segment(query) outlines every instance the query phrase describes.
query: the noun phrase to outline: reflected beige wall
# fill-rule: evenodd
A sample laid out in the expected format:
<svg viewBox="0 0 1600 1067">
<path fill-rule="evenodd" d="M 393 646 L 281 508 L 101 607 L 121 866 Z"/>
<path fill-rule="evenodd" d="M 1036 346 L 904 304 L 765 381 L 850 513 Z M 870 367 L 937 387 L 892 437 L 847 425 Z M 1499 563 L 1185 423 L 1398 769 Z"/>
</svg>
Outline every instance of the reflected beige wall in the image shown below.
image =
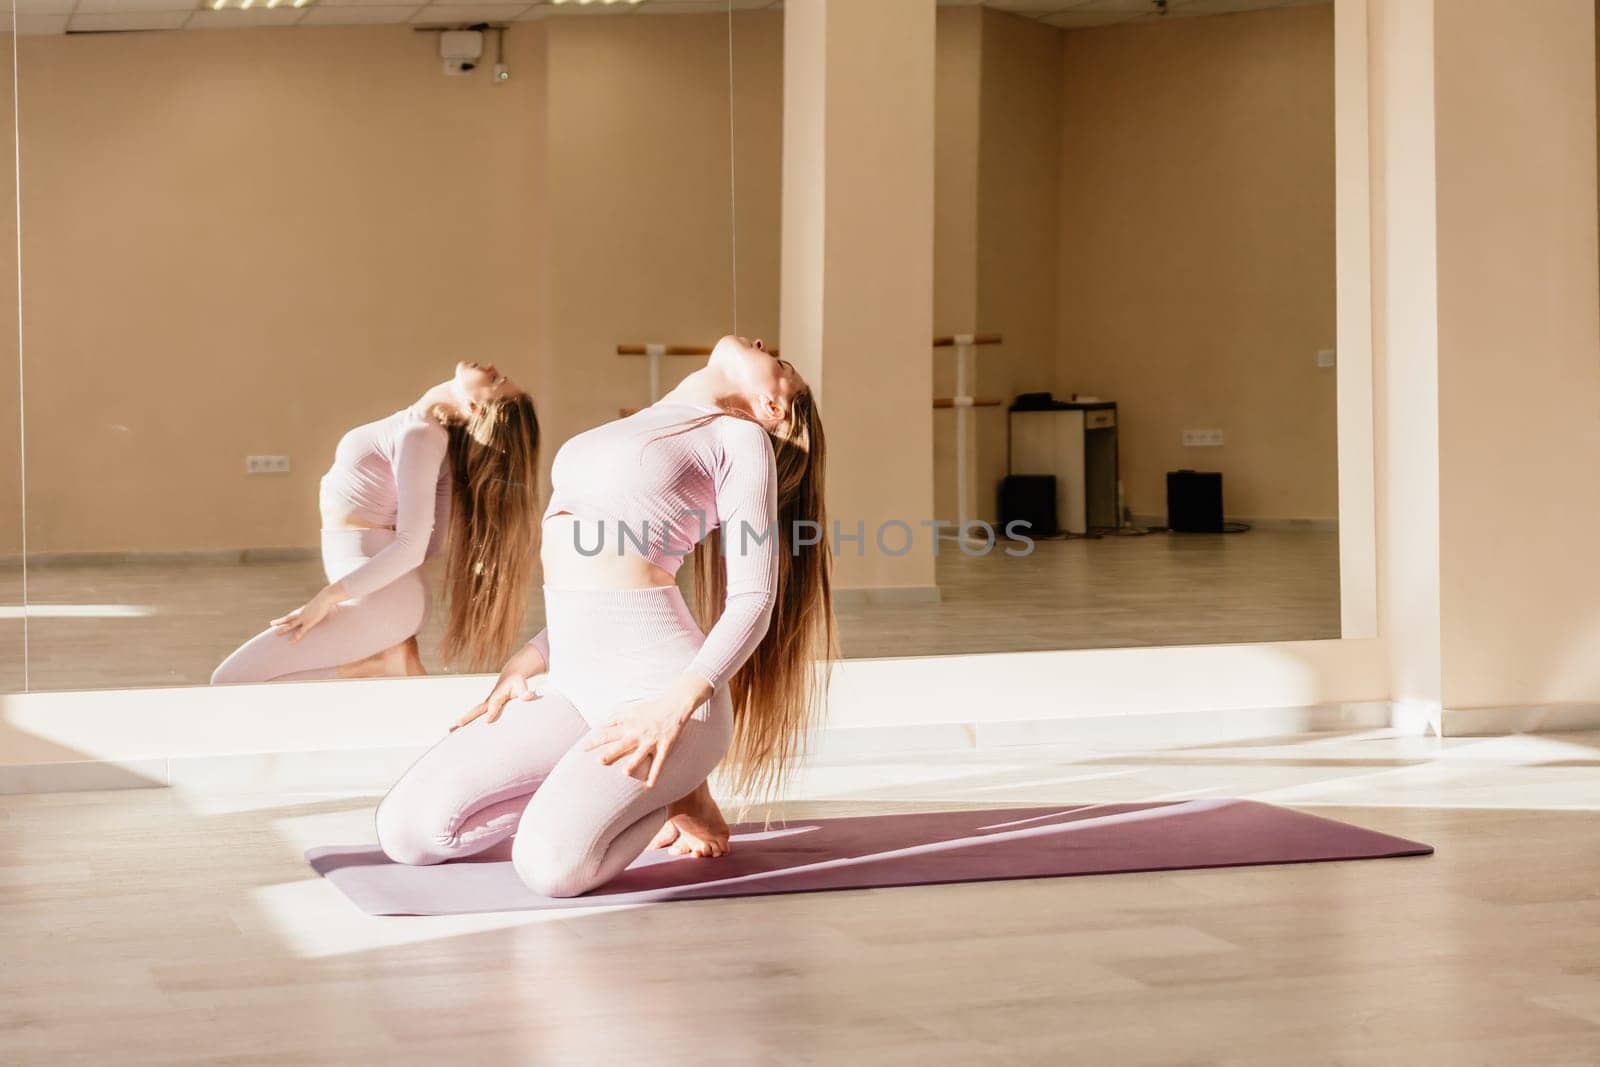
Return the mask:
<svg viewBox="0 0 1600 1067">
<path fill-rule="evenodd" d="M 779 337 L 781 251 L 783 118 L 783 12 L 778 10 L 735 13 L 733 20 L 734 60 L 734 167 L 736 208 L 738 331 L 745 336 L 765 338 L 775 346 Z"/>
<path fill-rule="evenodd" d="M 734 324 L 727 199 L 726 23 L 718 17 L 566 19 L 516 27 L 507 37 L 515 79 L 505 87 L 441 78 L 428 37 L 392 28 L 24 39 L 30 392 L 38 400 L 74 396 L 75 419 L 35 420 L 33 530 L 43 552 L 313 544 L 316 482 L 342 429 L 400 406 L 458 355 L 493 355 L 536 385 L 549 444 L 647 398 L 644 362 L 611 355 L 618 340 L 707 340 Z M 1166 468 L 1216 465 L 1229 474 L 1229 511 L 1258 516 L 1330 517 L 1335 513 L 1332 373 L 1313 367 L 1314 350 L 1332 345 L 1331 9 L 1315 8 L 1069 33 L 989 10 L 945 8 L 938 15 L 934 330 L 1001 329 L 1008 343 L 980 354 L 978 392 L 1004 399 L 1030 388 L 1095 391 L 1123 403 L 1123 474 L 1136 511 L 1159 512 Z M 780 11 L 735 17 L 740 331 L 778 334 L 783 25 Z M 977 506 L 991 517 L 1006 454 L 1002 411 L 977 411 Z M 938 515 L 955 514 L 952 413 L 934 414 Z M 244 476 L 246 452 L 290 453 L 291 476 Z M 1187 426 L 1222 427 L 1225 449 L 1181 449 L 1175 442 Z M 938 394 L 951 391 L 951 355 L 930 357 Z M 1251 168 L 1262 144 L 1279 146 L 1271 165 Z M 667 385 L 694 364 L 669 361 Z"/>
<path fill-rule="evenodd" d="M 976 330 L 1001 332 L 1004 344 L 977 349 L 975 393 L 1009 402 L 1020 392 L 1051 388 L 1052 370 L 1060 355 L 1058 307 L 1060 296 L 1060 212 L 1063 49 L 1063 33 L 1036 21 L 985 9 L 978 244 L 978 289 Z M 1007 472 L 1007 416 L 1003 406 L 975 410 L 977 516 L 998 519 L 998 484 Z"/>
<path fill-rule="evenodd" d="M 506 35 L 512 82 L 494 87 L 484 74 L 449 81 L 440 74 L 434 38 L 406 27 L 35 37 L 21 39 L 25 299 L 29 415 L 30 551 L 54 552 L 307 545 L 317 542 L 316 484 L 343 429 L 399 409 L 449 373 L 456 358 L 491 358 L 530 382 L 537 375 L 540 319 L 535 189 L 542 157 L 528 120 L 539 102 L 542 27 L 518 26 Z M 246 476 L 245 455 L 289 454 L 292 474 Z"/>
<path fill-rule="evenodd" d="M 1062 32 L 1039 22 L 983 8 L 941 8 L 937 22 L 935 289 L 933 335 L 1001 331 L 1006 343 L 977 349 L 972 388 L 977 396 L 1008 401 L 1018 392 L 1050 388 L 1057 356 L 1058 222 Z M 973 445 L 969 460 L 974 477 L 974 518 L 997 519 L 997 489 L 1007 470 L 1006 417 L 1002 406 L 972 411 Z M 960 513 L 956 499 L 955 410 L 934 411 L 936 512 L 952 520 Z M 935 395 L 952 396 L 956 388 L 955 349 L 932 351 Z"/>
<path fill-rule="evenodd" d="M 935 12 L 933 0 L 885 0 L 869 5 L 849 0 L 804 0 L 785 7 L 785 61 L 782 343 L 786 354 L 815 386 L 828 431 L 828 509 L 830 521 L 863 547 L 836 545 L 835 588 L 896 589 L 916 600 L 935 594 L 930 531 L 917 525 L 933 516 L 931 369 L 927 333 L 934 316 Z"/>
<path fill-rule="evenodd" d="M 1164 472 L 1181 467 L 1221 470 L 1225 477 L 1227 511 L 1236 517 L 1325 519 L 1337 516 L 1335 372 L 1315 366 L 1316 351 L 1335 345 L 1332 6 L 1315 6 L 1064 33 L 1059 394 L 1084 392 L 1120 402 L 1122 474 L 1127 502 L 1138 514 L 1165 514 Z M 1220 448 L 1184 448 L 1180 436 L 1188 428 L 1224 430 L 1228 444 Z"/>
<path fill-rule="evenodd" d="M 510 83 L 441 76 L 433 39 L 405 27 L 118 35 L 23 39 L 25 265 L 30 415 L 30 550 L 48 552 L 303 546 L 316 544 L 316 485 L 343 430 L 403 406 L 462 358 L 492 358 L 536 391 L 549 459 L 564 438 L 648 399 L 645 361 L 615 356 L 618 341 L 709 342 L 733 325 L 726 21 L 721 15 L 567 20 L 513 27 L 506 36 Z M 756 235 L 777 230 L 781 127 L 781 15 L 740 15 L 740 137 L 751 143 L 738 171 L 748 232 L 741 255 L 740 298 L 776 332 L 778 248 Z M 290 454 L 291 475 L 245 476 L 244 456 Z M 693 367 L 673 361 L 665 384 Z"/>
<path fill-rule="evenodd" d="M 941 7 L 936 14 L 935 81 L 934 267 L 933 335 L 947 335 L 978 330 L 978 260 L 984 9 L 971 7 Z M 955 411 L 938 409 L 933 413 L 934 471 L 934 509 L 938 516 L 954 518 L 959 511 L 955 493 Z M 931 352 L 934 395 L 951 396 L 955 387 L 953 349 Z M 993 451 L 979 448 L 980 455 Z"/>
<path fill-rule="evenodd" d="M 708 343 L 731 328 L 733 317 L 727 48 L 728 26 L 722 15 L 667 18 L 568 18 L 549 20 L 548 183 L 541 198 L 549 205 L 548 349 L 541 420 L 552 442 L 617 416 L 619 407 L 649 403 L 646 360 L 615 356 L 618 342 Z M 668 386 L 699 363 L 689 358 L 669 360 L 663 378 Z"/>
<path fill-rule="evenodd" d="M 935 333 L 998 331 L 1005 345 L 978 351 L 975 393 L 1007 401 L 1029 389 L 1090 393 L 1120 402 L 1123 475 L 1129 503 L 1140 514 L 1163 514 L 1165 471 L 1186 466 L 1224 471 L 1231 515 L 1261 518 L 1333 519 L 1337 513 L 1334 371 L 1315 367 L 1315 353 L 1334 344 L 1332 8 L 1328 6 L 1067 33 L 1005 12 L 961 7 L 938 12 Z M 1002 409 L 978 409 L 973 464 L 978 515 L 995 518 L 997 485 L 1006 472 L 1006 418 Z M 937 512 L 955 516 L 954 412 L 934 413 Z M 1180 434 L 1187 428 L 1224 430 L 1229 443 L 1221 449 L 1184 449 Z M 949 396 L 955 387 L 953 354 L 934 354 L 935 393 Z"/>
<path fill-rule="evenodd" d="M 14 576 L 5 569 L 22 550 L 20 455 L 16 251 L 15 175 L 12 40 L 10 33 L 0 34 L 0 126 L 0 603 L 13 604 L 20 602 L 20 567 Z M 3 624 L 6 630 L 21 624 Z"/>
</svg>

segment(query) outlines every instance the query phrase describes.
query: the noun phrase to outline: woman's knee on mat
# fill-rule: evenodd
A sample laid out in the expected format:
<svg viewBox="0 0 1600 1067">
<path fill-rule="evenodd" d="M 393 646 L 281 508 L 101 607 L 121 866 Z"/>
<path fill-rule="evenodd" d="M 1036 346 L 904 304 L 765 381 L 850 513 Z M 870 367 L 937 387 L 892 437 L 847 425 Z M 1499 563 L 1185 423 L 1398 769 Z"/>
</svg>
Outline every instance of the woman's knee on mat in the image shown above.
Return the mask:
<svg viewBox="0 0 1600 1067">
<path fill-rule="evenodd" d="M 449 828 L 435 815 L 424 807 L 406 802 L 404 797 L 396 798 L 393 791 L 378 807 L 375 818 L 379 847 L 392 862 L 413 866 L 438 864 L 452 858 Z"/>
<path fill-rule="evenodd" d="M 575 897 L 595 888 L 599 883 L 600 851 L 584 852 L 567 843 L 556 840 L 549 835 L 526 828 L 516 836 L 513 846 L 513 866 L 521 879 L 533 892 L 550 897 Z"/>
</svg>

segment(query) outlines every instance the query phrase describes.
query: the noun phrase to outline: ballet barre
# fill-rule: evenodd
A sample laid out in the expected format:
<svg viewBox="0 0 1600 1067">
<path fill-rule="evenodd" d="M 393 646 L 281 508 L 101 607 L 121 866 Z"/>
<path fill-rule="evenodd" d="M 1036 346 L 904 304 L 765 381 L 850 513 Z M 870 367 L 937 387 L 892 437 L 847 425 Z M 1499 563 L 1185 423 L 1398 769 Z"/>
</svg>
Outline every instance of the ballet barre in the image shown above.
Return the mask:
<svg viewBox="0 0 1600 1067">
<path fill-rule="evenodd" d="M 618 344 L 615 349 L 618 356 L 644 356 L 648 358 L 649 386 L 649 402 L 653 405 L 661 396 L 661 361 L 664 356 L 708 356 L 711 350 L 708 346 L 672 345 L 657 343 L 638 344 Z M 633 413 L 628 409 L 622 410 L 624 416 Z"/>
<path fill-rule="evenodd" d="M 643 356 L 648 358 L 649 386 L 649 401 L 652 405 L 661 398 L 661 360 L 665 357 L 678 357 L 685 356 L 708 357 L 712 351 L 711 346 L 697 345 L 680 345 L 657 343 L 618 343 L 615 353 L 619 356 Z M 622 408 L 619 413 L 624 417 L 636 413 L 638 409 Z M 776 358 L 778 349 L 765 349 Z"/>
<path fill-rule="evenodd" d="M 932 344 L 933 349 L 951 348 L 955 349 L 956 373 L 955 396 L 932 398 L 933 409 L 955 409 L 956 435 L 956 486 L 958 521 L 956 537 L 962 536 L 959 531 L 972 519 L 971 488 L 972 475 L 970 469 L 973 438 L 972 409 L 980 407 L 998 407 L 1003 401 L 973 396 L 976 373 L 974 358 L 978 347 L 1004 343 L 1000 333 L 972 333 L 934 337 Z"/>
</svg>

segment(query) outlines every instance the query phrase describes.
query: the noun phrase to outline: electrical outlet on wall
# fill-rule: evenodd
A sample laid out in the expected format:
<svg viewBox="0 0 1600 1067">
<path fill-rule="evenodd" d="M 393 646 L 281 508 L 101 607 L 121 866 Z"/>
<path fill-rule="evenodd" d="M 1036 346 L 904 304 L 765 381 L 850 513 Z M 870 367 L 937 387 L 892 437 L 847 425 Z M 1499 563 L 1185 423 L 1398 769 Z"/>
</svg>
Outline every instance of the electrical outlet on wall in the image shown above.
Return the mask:
<svg viewBox="0 0 1600 1067">
<path fill-rule="evenodd" d="M 246 474 L 287 473 L 290 469 L 289 457 L 280 455 L 247 455 L 246 460 Z"/>
<path fill-rule="evenodd" d="M 1224 442 L 1224 436 L 1223 431 L 1216 429 L 1208 429 L 1204 430 L 1183 430 L 1182 439 L 1184 447 L 1215 447 L 1222 446 Z"/>
</svg>

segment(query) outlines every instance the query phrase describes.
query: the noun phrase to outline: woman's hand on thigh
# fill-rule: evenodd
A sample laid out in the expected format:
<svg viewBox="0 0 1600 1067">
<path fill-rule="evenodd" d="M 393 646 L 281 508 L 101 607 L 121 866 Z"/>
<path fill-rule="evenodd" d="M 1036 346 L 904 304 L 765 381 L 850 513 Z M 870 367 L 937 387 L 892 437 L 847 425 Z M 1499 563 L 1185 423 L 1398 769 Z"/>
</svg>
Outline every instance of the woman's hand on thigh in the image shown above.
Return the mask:
<svg viewBox="0 0 1600 1067">
<path fill-rule="evenodd" d="M 539 695 L 529 687 L 527 677 L 519 672 L 505 672 L 500 676 L 488 697 L 471 709 L 450 728 L 452 732 L 482 717 L 486 723 L 493 723 L 498 720 L 507 704 L 513 700 L 530 701 L 537 699 Z"/>
<path fill-rule="evenodd" d="M 694 706 L 685 712 L 677 700 L 664 695 L 618 706 L 605 727 L 590 737 L 583 746 L 588 751 L 598 750 L 601 764 L 611 765 L 628 758 L 623 770 L 631 777 L 640 778 L 639 770 L 644 769 L 642 779 L 648 787 L 654 787 L 664 764 L 682 732 Z"/>
<path fill-rule="evenodd" d="M 341 598 L 331 586 L 319 592 L 301 607 L 270 621 L 269 627 L 276 634 L 289 637 L 290 641 L 296 643 L 317 625 L 336 612 Z"/>
</svg>

